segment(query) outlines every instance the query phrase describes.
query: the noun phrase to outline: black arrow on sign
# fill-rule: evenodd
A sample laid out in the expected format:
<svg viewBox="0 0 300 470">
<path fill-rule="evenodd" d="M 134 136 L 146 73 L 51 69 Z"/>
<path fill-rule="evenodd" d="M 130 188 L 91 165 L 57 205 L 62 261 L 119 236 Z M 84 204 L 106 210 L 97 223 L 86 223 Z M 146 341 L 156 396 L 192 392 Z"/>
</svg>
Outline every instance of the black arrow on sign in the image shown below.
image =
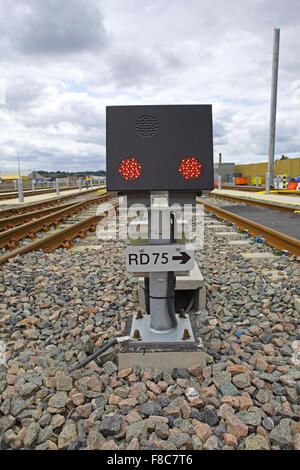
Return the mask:
<svg viewBox="0 0 300 470">
<path fill-rule="evenodd" d="M 180 264 L 186 264 L 188 260 L 192 258 L 191 257 L 188 253 L 184 252 L 180 252 L 181 256 L 173 256 L 172 259 L 175 260 L 181 260 Z"/>
</svg>

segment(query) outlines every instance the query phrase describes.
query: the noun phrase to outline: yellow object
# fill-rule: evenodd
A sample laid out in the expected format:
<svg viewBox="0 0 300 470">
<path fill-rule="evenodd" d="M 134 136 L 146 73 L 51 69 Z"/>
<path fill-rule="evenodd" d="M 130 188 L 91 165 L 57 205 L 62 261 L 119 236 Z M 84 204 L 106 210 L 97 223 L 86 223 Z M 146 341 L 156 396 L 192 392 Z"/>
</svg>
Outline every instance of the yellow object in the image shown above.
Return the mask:
<svg viewBox="0 0 300 470">
<path fill-rule="evenodd" d="M 287 174 L 293 178 L 300 175 L 300 158 L 290 158 L 283 160 L 274 160 L 274 176 L 279 175 Z M 258 184 L 265 184 L 265 174 L 268 168 L 268 162 L 259 163 L 243 164 L 235 165 L 235 172 L 242 173 L 243 177 L 252 177 L 255 175 L 262 177 L 262 182 Z"/>
<path fill-rule="evenodd" d="M 104 193 L 107 191 L 105 190 L 101 190 L 101 189 L 96 192 L 98 193 Z"/>
</svg>

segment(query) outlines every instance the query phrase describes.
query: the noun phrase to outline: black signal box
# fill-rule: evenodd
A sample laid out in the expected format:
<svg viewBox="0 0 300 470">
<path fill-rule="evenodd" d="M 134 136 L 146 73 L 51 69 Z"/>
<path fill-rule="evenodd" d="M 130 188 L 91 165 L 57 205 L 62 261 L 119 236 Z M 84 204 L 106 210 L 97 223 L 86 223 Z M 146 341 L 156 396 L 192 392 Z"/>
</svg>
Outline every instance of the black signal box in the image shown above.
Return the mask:
<svg viewBox="0 0 300 470">
<path fill-rule="evenodd" d="M 171 191 L 190 191 L 194 192 L 213 189 L 213 150 L 212 127 L 212 105 L 150 105 L 148 106 L 107 106 L 106 111 L 106 144 L 107 190 L 120 192 Z"/>
</svg>

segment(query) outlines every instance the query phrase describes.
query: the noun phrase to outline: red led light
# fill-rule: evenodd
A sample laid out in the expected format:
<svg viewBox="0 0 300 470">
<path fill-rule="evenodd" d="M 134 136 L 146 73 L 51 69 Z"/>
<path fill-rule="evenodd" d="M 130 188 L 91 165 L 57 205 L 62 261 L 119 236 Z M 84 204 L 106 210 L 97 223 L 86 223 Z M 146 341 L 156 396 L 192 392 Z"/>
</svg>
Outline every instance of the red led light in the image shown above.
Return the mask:
<svg viewBox="0 0 300 470">
<path fill-rule="evenodd" d="M 182 158 L 179 166 L 178 171 L 181 175 L 181 176 L 187 180 L 197 178 L 201 174 L 201 170 L 202 166 L 195 157 L 185 157 L 187 158 Z"/>
<path fill-rule="evenodd" d="M 130 180 L 138 179 L 140 177 L 142 168 L 138 161 L 133 157 L 130 158 L 125 160 L 125 159 L 122 160 L 119 166 L 118 171 L 122 176 L 125 180 L 125 181 Z"/>
</svg>

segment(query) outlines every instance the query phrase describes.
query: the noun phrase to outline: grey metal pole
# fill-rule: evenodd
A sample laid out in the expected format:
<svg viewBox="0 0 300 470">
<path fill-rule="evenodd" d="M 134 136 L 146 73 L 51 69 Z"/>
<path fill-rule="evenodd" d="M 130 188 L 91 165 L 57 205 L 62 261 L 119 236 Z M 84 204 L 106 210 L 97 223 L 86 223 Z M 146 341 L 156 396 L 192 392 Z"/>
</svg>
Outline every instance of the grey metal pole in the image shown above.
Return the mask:
<svg viewBox="0 0 300 470">
<path fill-rule="evenodd" d="M 34 192 L 35 188 L 35 181 L 33 178 L 32 183 L 32 189 Z"/>
<path fill-rule="evenodd" d="M 57 178 L 55 182 L 56 184 L 56 194 L 59 195 L 60 194 L 59 181 Z"/>
<path fill-rule="evenodd" d="M 19 178 L 18 181 L 18 192 L 19 202 L 24 202 L 23 185 L 23 183 L 22 178 Z"/>
<path fill-rule="evenodd" d="M 270 192 L 270 173 L 266 173 L 265 178 L 265 188 L 266 194 L 269 194 Z"/>
<path fill-rule="evenodd" d="M 170 311 L 170 299 L 167 298 L 171 295 L 175 296 L 175 286 L 169 286 L 169 276 L 168 272 L 149 272 L 149 279 L 150 313 L 150 330 L 160 333 L 172 330 L 177 326 L 177 322 L 175 312 Z M 170 233 L 166 234 L 165 230 L 170 227 L 170 212 L 167 210 L 155 209 L 151 206 L 150 208 L 148 220 L 149 240 L 149 244 L 153 245 L 158 244 L 168 244 L 171 242 L 170 238 L 166 240 L 165 235 L 170 237 Z"/>
<path fill-rule="evenodd" d="M 260 177 L 256 176 L 256 187 L 260 186 L 259 185 L 259 178 Z"/>
<path fill-rule="evenodd" d="M 80 192 L 82 188 L 82 181 L 80 178 L 78 181 L 78 186 Z"/>
<path fill-rule="evenodd" d="M 270 175 L 270 180 L 273 181 L 274 175 L 274 160 L 275 144 L 276 122 L 277 91 L 278 79 L 279 46 L 280 29 L 275 27 L 274 31 L 273 48 L 272 73 L 271 101 L 270 114 L 269 144 L 268 165 L 268 172 Z"/>
<path fill-rule="evenodd" d="M 218 175 L 218 189 L 221 189 L 221 175 Z"/>
</svg>

